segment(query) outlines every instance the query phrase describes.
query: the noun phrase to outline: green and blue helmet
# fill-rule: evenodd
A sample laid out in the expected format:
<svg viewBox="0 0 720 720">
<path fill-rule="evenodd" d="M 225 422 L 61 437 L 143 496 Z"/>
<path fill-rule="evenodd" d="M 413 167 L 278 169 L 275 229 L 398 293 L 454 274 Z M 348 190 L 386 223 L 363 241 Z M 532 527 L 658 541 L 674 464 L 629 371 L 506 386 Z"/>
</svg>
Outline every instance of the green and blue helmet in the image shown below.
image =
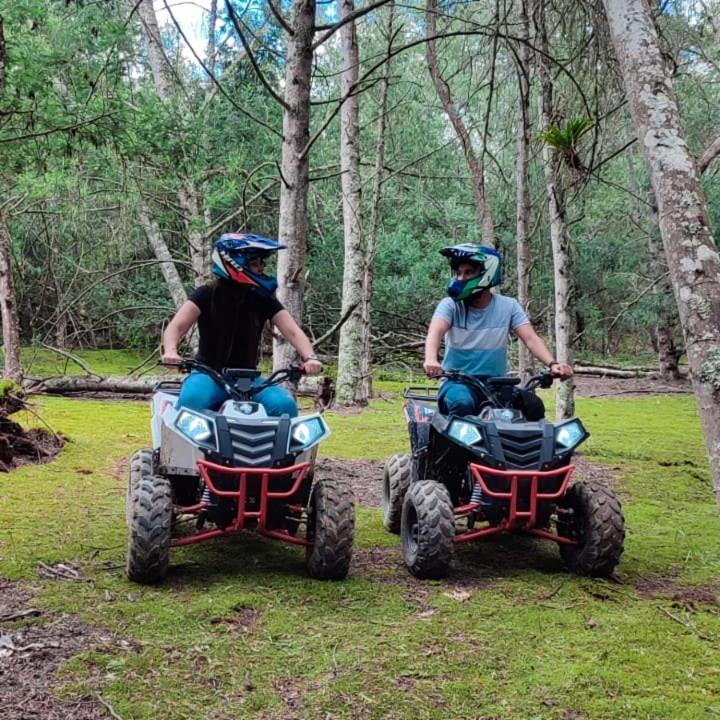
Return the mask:
<svg viewBox="0 0 720 720">
<path fill-rule="evenodd" d="M 456 301 L 466 300 L 481 293 L 486 289 L 500 285 L 503 279 L 501 254 L 492 247 L 470 243 L 466 243 L 447 247 L 439 250 L 442 255 L 449 258 L 452 271 L 452 276 L 447 289 L 448 295 Z M 466 280 L 459 280 L 456 275 L 459 266 L 464 263 L 468 263 L 477 266 L 477 274 Z"/>
</svg>

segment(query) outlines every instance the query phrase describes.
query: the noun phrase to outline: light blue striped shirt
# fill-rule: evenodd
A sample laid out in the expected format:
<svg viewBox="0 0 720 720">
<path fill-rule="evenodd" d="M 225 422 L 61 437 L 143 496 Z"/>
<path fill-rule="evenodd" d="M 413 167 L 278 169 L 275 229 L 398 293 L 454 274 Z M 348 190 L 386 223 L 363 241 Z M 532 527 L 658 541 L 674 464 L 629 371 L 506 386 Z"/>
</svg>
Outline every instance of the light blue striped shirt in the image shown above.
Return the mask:
<svg viewBox="0 0 720 720">
<path fill-rule="evenodd" d="M 509 331 L 529 322 L 529 319 L 517 300 L 497 294 L 493 296 L 489 305 L 481 309 L 475 308 L 461 301 L 457 302 L 447 296 L 438 305 L 433 316 L 446 320 L 452 325 L 445 336 L 445 353 L 442 364 L 444 370 L 459 370 L 471 375 L 501 376 L 507 373 L 507 348 Z"/>
</svg>

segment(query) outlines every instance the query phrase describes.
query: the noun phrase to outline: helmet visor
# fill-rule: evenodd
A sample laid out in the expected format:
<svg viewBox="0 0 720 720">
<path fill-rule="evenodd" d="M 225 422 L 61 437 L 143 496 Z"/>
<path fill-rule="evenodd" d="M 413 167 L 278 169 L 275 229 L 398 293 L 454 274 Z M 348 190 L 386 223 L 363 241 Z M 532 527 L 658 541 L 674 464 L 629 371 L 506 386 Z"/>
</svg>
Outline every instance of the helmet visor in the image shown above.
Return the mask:
<svg viewBox="0 0 720 720">
<path fill-rule="evenodd" d="M 466 281 L 480 277 L 485 272 L 485 268 L 484 264 L 459 260 L 459 261 L 451 263 L 451 276 L 453 280 Z"/>
</svg>

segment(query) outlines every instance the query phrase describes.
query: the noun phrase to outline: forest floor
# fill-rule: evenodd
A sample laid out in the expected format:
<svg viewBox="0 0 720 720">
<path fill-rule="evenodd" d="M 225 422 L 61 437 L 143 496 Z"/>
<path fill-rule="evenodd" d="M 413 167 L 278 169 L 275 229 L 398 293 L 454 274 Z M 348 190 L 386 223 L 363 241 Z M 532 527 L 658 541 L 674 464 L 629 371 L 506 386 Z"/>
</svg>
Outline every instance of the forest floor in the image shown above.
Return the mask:
<svg viewBox="0 0 720 720">
<path fill-rule="evenodd" d="M 0 717 L 4 718 L 119 718 L 123 720 L 252 718 L 258 720 L 384 718 L 402 720 L 437 718 L 588 720 L 720 717 L 717 689 L 720 684 L 720 519 L 713 499 L 695 401 L 690 394 L 647 394 L 650 387 L 622 380 L 593 385 L 581 378 L 577 412 L 592 434 L 578 460 L 578 475 L 610 481 L 623 502 L 627 531 L 625 555 L 611 581 L 568 575 L 554 545 L 512 536 L 458 548 L 451 574 L 445 581 L 421 582 L 409 576 L 401 561 L 398 538 L 383 531 L 379 506 L 383 462 L 390 454 L 407 450 L 401 411 L 401 383 L 378 383 L 382 397 L 360 412 L 326 414 L 333 433 L 320 449 L 319 474 L 348 477 L 357 495 L 356 551 L 347 581 L 321 584 L 306 577 L 302 551 L 250 535 L 176 550 L 167 581 L 159 587 L 134 586 L 124 577 L 124 500 L 127 457 L 149 440 L 147 403 L 37 397 L 33 410 L 13 416 L 26 425 L 38 424 L 36 414 L 68 440 L 60 455 L 48 465 L 23 467 L 0 477 Z M 544 398 L 552 414 L 552 395 Z"/>
</svg>

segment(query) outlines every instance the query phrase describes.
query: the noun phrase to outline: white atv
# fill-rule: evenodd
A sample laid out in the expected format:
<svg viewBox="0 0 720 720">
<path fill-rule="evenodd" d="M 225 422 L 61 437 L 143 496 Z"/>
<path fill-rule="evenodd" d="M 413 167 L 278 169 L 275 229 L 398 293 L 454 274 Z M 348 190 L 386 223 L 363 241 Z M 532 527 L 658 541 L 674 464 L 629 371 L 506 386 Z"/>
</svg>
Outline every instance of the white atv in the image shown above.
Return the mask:
<svg viewBox="0 0 720 720">
<path fill-rule="evenodd" d="M 261 390 L 287 380 L 297 382 L 303 372 L 298 364 L 277 372 L 258 385 L 259 370 L 225 369 L 222 374 L 198 361 L 187 359 L 180 364 L 180 370 L 206 372 L 227 391 L 229 398 L 218 411 L 197 411 L 176 406 L 180 391 L 180 381 L 163 381 L 156 386 L 152 400 L 152 448 L 137 450 L 130 462 L 127 502 L 128 543 L 127 576 L 137 583 L 154 583 L 164 579 L 169 563 L 170 548 L 234 534 L 246 529 L 286 542 L 305 546 L 307 570 L 311 576 L 320 579 L 344 579 L 351 561 L 354 533 L 354 499 L 347 481 L 331 479 L 314 480 L 314 467 L 318 444 L 331 433 L 320 413 L 296 417 L 267 415 L 263 407 L 252 399 Z"/>
</svg>

